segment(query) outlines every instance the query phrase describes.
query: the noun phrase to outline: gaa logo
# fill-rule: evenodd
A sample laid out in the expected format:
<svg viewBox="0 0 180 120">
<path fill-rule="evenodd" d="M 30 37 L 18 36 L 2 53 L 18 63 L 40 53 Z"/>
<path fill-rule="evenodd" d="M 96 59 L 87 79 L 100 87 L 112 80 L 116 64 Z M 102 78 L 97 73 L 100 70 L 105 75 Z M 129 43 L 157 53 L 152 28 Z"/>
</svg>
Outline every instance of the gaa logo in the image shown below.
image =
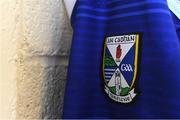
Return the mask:
<svg viewBox="0 0 180 120">
<path fill-rule="evenodd" d="M 138 80 L 139 58 L 139 52 L 140 34 L 126 34 L 124 35 L 107 37 L 105 40 L 103 56 L 103 63 L 102 67 L 104 83 L 104 89 L 109 98 L 117 102 L 122 103 L 129 103 L 133 101 L 137 94 L 136 91 L 136 84 Z"/>
<path fill-rule="evenodd" d="M 121 67 L 121 71 L 128 71 L 131 72 L 129 71 L 133 72 L 133 70 L 131 64 L 122 64 Z"/>
</svg>

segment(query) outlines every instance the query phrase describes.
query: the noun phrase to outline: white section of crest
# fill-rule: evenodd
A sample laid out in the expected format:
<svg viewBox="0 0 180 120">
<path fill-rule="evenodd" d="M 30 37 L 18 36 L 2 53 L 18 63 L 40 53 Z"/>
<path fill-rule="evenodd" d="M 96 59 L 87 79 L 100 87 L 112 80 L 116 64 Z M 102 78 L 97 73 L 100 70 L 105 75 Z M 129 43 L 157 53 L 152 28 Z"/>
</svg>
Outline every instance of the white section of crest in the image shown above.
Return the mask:
<svg viewBox="0 0 180 120">
<path fill-rule="evenodd" d="M 122 54 L 120 58 L 120 61 L 122 61 L 131 48 L 134 44 L 135 43 L 129 43 L 127 44 L 121 44 Z M 116 52 L 117 46 L 120 44 L 116 44 L 114 45 L 107 45 L 108 48 L 114 60 L 119 67 L 120 63 L 121 62 L 116 62 Z"/>
<path fill-rule="evenodd" d="M 68 13 L 69 18 L 71 18 L 72 12 L 74 7 L 77 0 L 64 0 L 65 6 Z"/>
<path fill-rule="evenodd" d="M 171 11 L 180 19 L 180 1 L 178 0 L 167 0 L 168 5 Z"/>
<path fill-rule="evenodd" d="M 114 73 L 108 84 L 108 87 L 114 87 L 115 85 L 115 73 L 117 72 L 114 72 Z M 127 82 L 121 72 L 121 83 L 123 88 L 128 87 L 129 87 L 128 83 Z M 120 72 L 119 68 L 115 71 L 118 71 L 119 70 Z"/>
</svg>

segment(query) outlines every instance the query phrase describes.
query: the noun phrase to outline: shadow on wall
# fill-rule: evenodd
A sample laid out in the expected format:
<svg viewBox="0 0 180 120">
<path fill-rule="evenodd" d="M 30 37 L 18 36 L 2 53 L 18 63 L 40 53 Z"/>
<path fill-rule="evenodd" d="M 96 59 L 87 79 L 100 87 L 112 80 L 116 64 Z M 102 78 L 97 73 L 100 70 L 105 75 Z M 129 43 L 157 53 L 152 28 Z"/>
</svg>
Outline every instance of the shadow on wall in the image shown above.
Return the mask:
<svg viewBox="0 0 180 120">
<path fill-rule="evenodd" d="M 68 61 L 70 48 L 72 36 L 72 31 L 70 25 L 70 21 L 67 14 L 65 10 L 65 8 L 63 5 L 63 12 L 65 13 L 61 13 L 65 16 L 60 19 L 65 22 L 63 23 L 61 29 L 59 28 L 55 29 L 57 30 L 55 34 L 53 39 L 57 39 L 57 41 L 59 41 L 57 48 L 53 48 L 55 50 L 53 54 L 52 52 L 52 56 L 48 56 L 51 58 L 45 60 L 48 66 L 45 69 L 45 73 L 43 77 L 43 85 L 42 83 L 44 93 L 42 99 L 42 119 L 57 119 L 61 118 L 63 110 L 63 104 L 65 87 L 67 75 Z M 60 21 L 55 21 L 55 25 L 56 27 L 60 26 L 59 22 L 62 22 Z M 54 9 L 54 11 L 58 12 L 54 14 L 58 15 L 59 14 L 57 8 L 58 10 L 58 7 Z M 53 47 L 55 46 L 53 42 L 52 45 Z"/>
<path fill-rule="evenodd" d="M 45 75 L 45 79 L 43 81 L 43 87 L 44 93 L 42 99 L 42 119 L 56 119 L 61 118 L 62 113 L 63 109 L 63 101 L 66 79 L 67 69 L 67 65 L 57 65 L 52 67 L 46 68 L 45 72 L 48 73 Z M 61 60 L 58 61 L 61 62 Z"/>
</svg>

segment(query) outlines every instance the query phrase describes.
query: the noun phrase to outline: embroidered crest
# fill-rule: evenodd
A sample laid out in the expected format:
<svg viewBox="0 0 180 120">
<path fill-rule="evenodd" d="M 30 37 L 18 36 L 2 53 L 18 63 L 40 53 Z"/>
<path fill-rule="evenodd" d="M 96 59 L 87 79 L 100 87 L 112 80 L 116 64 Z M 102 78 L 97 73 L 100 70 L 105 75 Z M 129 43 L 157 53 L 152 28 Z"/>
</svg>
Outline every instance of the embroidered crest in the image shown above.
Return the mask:
<svg viewBox="0 0 180 120">
<path fill-rule="evenodd" d="M 137 94 L 136 91 L 136 85 L 138 78 L 139 62 L 139 52 L 140 34 L 128 34 L 124 35 L 107 37 L 105 39 L 104 49 L 103 62 L 103 69 L 104 89 L 105 91 L 109 97 L 111 99 L 117 102 L 122 103 L 129 103 L 133 101 Z"/>
</svg>

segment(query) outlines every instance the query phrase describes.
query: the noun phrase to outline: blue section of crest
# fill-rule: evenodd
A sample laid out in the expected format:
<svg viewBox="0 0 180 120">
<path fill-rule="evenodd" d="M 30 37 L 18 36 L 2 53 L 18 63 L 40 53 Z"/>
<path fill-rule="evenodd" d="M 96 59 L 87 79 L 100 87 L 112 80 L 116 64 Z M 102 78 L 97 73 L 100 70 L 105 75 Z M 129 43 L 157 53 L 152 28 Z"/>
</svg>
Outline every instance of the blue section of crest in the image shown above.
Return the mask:
<svg viewBox="0 0 180 120">
<path fill-rule="evenodd" d="M 107 45 L 106 44 L 105 51 L 105 56 L 109 56 L 112 57 L 112 56 L 108 48 L 107 49 Z M 103 50 L 103 52 L 104 52 L 104 51 Z"/>
<path fill-rule="evenodd" d="M 119 68 L 125 79 L 128 83 L 128 84 L 130 87 L 133 79 L 134 73 L 134 64 L 135 50 L 135 45 L 134 45 L 127 54 L 124 58 L 119 67 Z M 131 66 L 133 71 L 129 71 L 131 70 L 130 68 Z"/>
</svg>

